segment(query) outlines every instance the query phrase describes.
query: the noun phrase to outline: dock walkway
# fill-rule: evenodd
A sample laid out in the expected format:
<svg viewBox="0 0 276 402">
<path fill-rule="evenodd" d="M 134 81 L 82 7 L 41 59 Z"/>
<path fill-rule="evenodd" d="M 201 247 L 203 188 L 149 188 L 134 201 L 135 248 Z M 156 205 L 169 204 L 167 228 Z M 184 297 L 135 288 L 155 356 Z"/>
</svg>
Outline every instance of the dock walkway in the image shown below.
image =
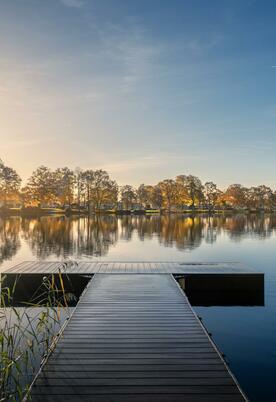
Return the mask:
<svg viewBox="0 0 276 402">
<path fill-rule="evenodd" d="M 262 275 L 249 267 L 237 262 L 140 262 L 133 262 L 129 261 L 123 262 L 98 262 L 76 261 L 68 261 L 62 262 L 56 261 L 52 262 L 46 261 L 24 261 L 3 271 L 3 274 L 49 274 L 61 272 L 65 272 L 68 274 L 93 274 L 100 273 L 111 274 L 124 273 L 163 274 L 186 274 L 237 275 Z"/>
<path fill-rule="evenodd" d="M 31 392 L 32 401 L 42 401 L 143 402 L 174 402 L 185 401 L 234 402 L 247 400 L 189 303 L 187 298 L 170 273 L 144 273 L 120 273 L 114 274 L 96 273 L 90 282 L 86 291 L 76 308 L 53 352 L 39 375 Z"/>
</svg>

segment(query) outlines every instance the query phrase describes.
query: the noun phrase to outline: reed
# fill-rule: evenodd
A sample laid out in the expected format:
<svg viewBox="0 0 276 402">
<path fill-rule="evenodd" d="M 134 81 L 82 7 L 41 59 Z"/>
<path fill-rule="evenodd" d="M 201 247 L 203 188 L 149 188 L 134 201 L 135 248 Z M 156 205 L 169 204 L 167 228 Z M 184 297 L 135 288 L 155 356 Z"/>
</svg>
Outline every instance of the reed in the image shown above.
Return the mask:
<svg viewBox="0 0 276 402">
<path fill-rule="evenodd" d="M 1 278 L 0 283 L 1 290 L 0 309 L 0 401 L 16 401 L 24 399 L 24 396 L 28 394 L 30 385 L 43 359 L 45 359 L 50 352 L 51 346 L 59 332 L 62 325 L 64 314 L 69 318 L 70 312 L 68 301 L 73 297 L 71 293 L 66 293 L 60 269 L 57 277 L 51 275 L 43 277 L 42 283 L 32 296 L 29 302 L 23 307 L 13 307 L 13 299 L 20 276 L 17 277 L 12 287 L 5 286 L 5 277 Z M 63 274 L 66 270 L 66 262 L 62 266 Z"/>
</svg>

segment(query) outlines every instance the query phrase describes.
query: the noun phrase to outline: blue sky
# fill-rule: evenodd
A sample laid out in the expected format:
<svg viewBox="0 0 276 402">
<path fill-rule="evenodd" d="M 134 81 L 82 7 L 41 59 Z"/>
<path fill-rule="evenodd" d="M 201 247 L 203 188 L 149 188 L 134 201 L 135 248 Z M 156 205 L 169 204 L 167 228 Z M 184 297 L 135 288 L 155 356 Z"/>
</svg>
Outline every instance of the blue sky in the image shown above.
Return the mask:
<svg viewBox="0 0 276 402">
<path fill-rule="evenodd" d="M 232 183 L 241 183 L 248 186 L 263 183 L 276 188 L 275 132 L 276 124 L 276 1 L 261 1 L 133 0 L 0 0 L 0 157 L 26 178 L 41 164 L 54 168 L 61 166 L 89 168 L 104 168 L 121 184 L 155 183 L 162 179 L 190 173 L 200 176 L 203 181 L 213 180 L 223 188 Z"/>
</svg>

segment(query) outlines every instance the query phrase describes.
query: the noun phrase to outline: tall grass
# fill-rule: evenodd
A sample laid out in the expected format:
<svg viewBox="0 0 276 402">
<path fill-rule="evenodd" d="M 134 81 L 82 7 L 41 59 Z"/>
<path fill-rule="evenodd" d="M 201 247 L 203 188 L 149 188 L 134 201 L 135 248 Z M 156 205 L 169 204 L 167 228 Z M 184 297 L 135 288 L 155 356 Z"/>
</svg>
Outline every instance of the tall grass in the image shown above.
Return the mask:
<svg viewBox="0 0 276 402">
<path fill-rule="evenodd" d="M 44 277 L 41 284 L 29 301 L 24 307 L 13 307 L 13 300 L 19 279 L 17 276 L 12 288 L 5 286 L 5 277 L 0 280 L 1 291 L 0 308 L 0 401 L 21 401 L 28 394 L 30 385 L 42 361 L 49 353 L 52 345 L 61 328 L 63 319 L 65 313 L 68 318 L 70 311 L 68 305 L 68 301 L 73 295 L 69 293 L 66 293 L 62 277 L 60 270 L 56 278 L 53 274 Z"/>
</svg>

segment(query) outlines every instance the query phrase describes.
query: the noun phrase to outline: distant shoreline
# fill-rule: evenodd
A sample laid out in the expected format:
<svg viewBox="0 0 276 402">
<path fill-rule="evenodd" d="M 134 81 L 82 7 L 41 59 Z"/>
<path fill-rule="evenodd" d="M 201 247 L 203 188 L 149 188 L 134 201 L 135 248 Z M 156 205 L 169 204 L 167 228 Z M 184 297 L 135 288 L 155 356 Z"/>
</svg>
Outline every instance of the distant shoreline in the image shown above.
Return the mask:
<svg viewBox="0 0 276 402">
<path fill-rule="evenodd" d="M 87 210 L 81 209 L 44 208 L 0 208 L 0 217 L 9 217 L 16 216 L 33 218 L 47 216 L 99 216 L 104 215 L 127 216 L 154 216 L 167 215 L 189 215 L 207 214 L 211 215 L 222 214 L 251 214 L 276 213 L 274 209 L 269 210 L 259 209 L 237 209 L 233 208 L 221 209 L 202 209 L 204 208 L 187 209 L 179 211 L 175 210 L 172 211 L 162 210 L 105 210 L 88 212 Z"/>
</svg>

